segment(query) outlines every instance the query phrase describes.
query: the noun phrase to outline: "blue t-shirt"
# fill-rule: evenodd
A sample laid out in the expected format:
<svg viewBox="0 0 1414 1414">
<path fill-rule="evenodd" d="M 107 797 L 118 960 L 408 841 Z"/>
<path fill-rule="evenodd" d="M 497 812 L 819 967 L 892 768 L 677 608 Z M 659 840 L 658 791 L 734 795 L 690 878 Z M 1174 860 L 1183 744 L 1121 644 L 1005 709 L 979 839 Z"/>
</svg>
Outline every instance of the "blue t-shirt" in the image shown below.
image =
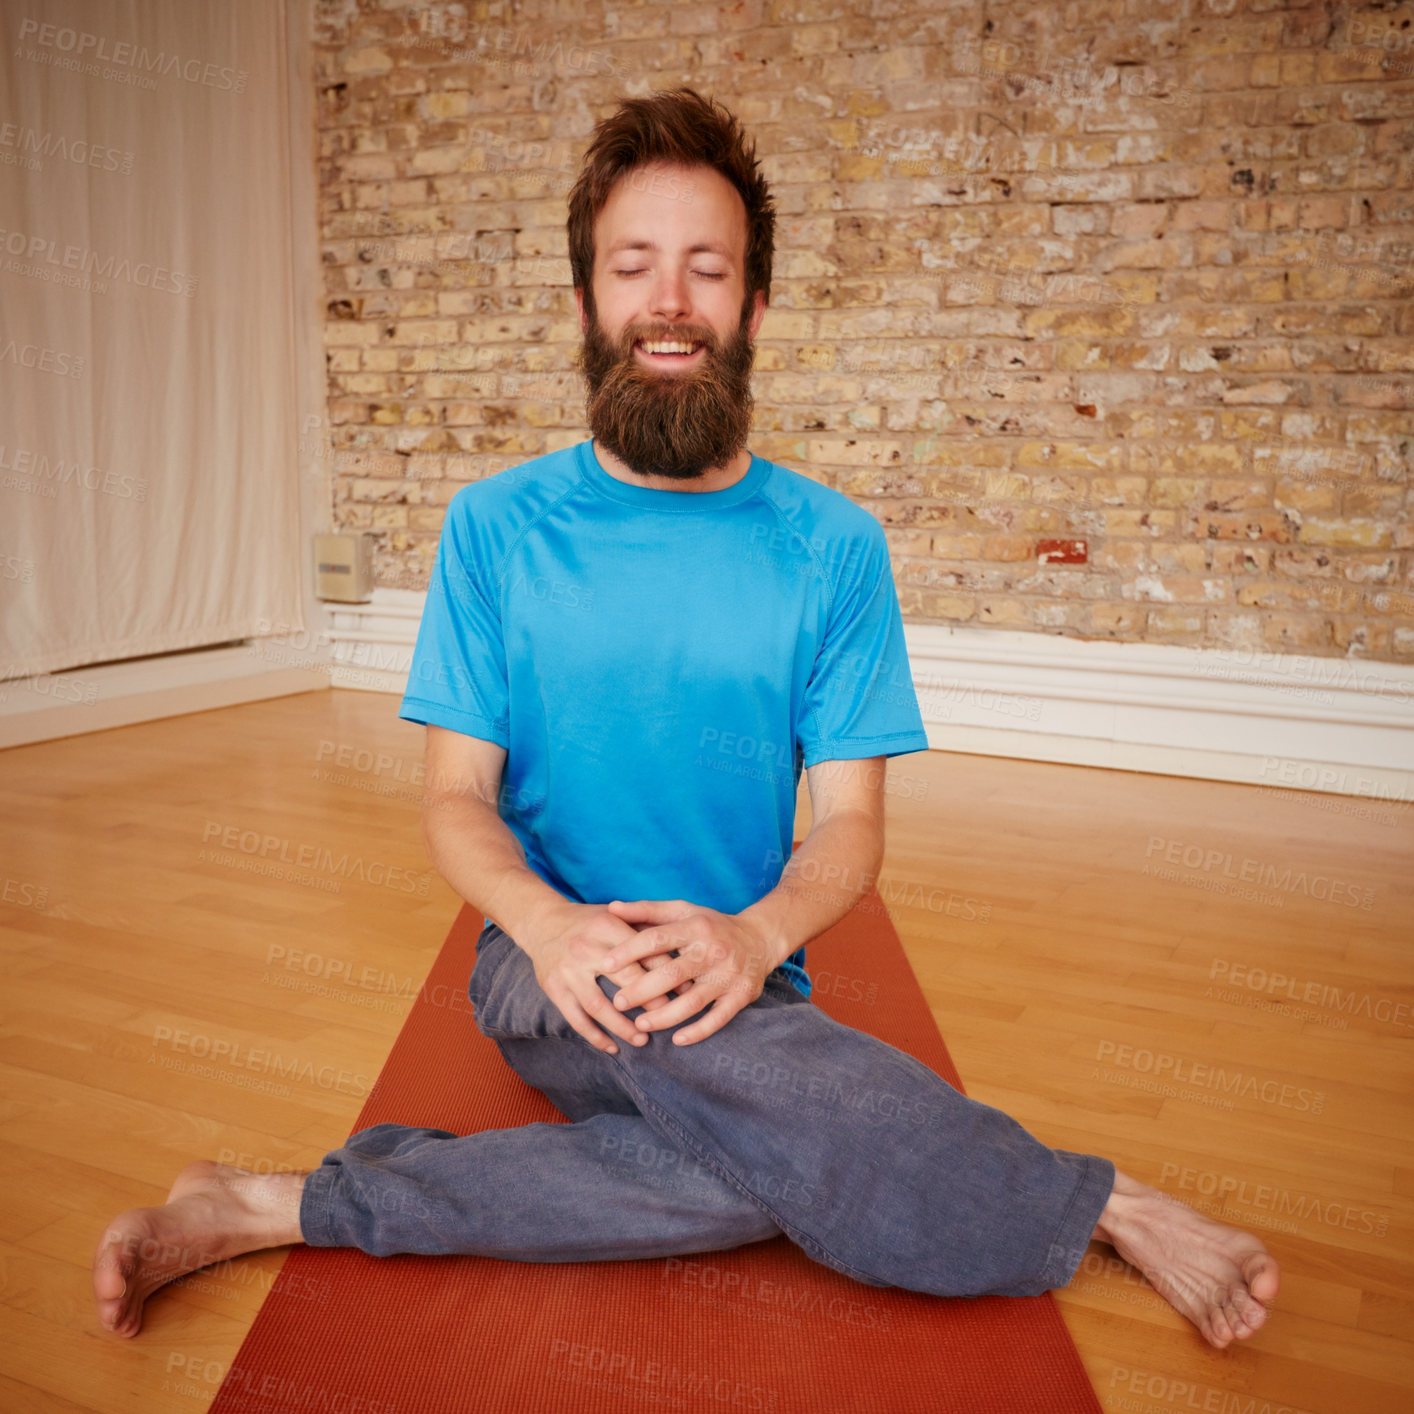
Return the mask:
<svg viewBox="0 0 1414 1414">
<path fill-rule="evenodd" d="M 461 488 L 448 506 L 399 716 L 496 742 L 508 750 L 497 811 L 522 845 L 529 868 L 574 902 L 678 898 L 735 915 L 773 889 L 791 855 L 798 785 L 803 765 L 922 751 L 929 746 L 907 662 L 902 622 L 883 529 L 845 494 L 754 455 L 742 480 L 715 492 L 661 490 L 612 478 L 585 441 Z M 789 980 L 807 997 L 811 989 L 802 946 L 782 965 Z"/>
</svg>

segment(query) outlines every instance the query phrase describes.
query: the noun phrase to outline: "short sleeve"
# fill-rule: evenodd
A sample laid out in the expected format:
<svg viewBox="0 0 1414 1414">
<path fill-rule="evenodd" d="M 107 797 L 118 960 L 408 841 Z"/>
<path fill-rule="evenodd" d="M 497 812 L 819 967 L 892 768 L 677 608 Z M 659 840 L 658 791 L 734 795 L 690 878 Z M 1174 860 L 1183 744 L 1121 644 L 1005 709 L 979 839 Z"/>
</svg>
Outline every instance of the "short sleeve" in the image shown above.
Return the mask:
<svg viewBox="0 0 1414 1414">
<path fill-rule="evenodd" d="M 861 552 L 850 557 L 836 587 L 826 629 L 805 694 L 798 732 L 805 767 L 823 760 L 891 756 L 927 749 L 929 745 L 909 667 L 900 608 L 884 536 L 880 529 L 863 539 Z"/>
<path fill-rule="evenodd" d="M 471 532 L 468 507 L 460 493 L 449 506 L 435 560 L 399 716 L 409 721 L 440 726 L 509 747 L 508 683 L 503 632 L 491 565 Z"/>
</svg>

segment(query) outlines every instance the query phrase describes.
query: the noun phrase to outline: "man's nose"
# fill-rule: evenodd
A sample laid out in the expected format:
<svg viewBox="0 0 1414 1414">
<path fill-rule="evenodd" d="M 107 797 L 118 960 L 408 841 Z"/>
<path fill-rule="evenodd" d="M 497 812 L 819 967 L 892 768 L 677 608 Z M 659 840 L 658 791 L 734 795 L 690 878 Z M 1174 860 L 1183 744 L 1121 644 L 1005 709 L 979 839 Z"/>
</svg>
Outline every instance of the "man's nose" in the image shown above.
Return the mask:
<svg viewBox="0 0 1414 1414">
<path fill-rule="evenodd" d="M 665 320 L 680 320 L 692 307 L 685 274 L 667 270 L 661 270 L 655 274 L 649 300 L 649 314 Z"/>
</svg>

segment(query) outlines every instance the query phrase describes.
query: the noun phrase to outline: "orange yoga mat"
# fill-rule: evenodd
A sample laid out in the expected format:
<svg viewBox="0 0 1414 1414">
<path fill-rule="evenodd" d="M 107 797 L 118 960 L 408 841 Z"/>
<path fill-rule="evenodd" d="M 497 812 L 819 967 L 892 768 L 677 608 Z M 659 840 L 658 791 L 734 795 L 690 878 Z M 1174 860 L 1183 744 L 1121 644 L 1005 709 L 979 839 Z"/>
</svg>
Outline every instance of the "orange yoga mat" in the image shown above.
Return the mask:
<svg viewBox="0 0 1414 1414">
<path fill-rule="evenodd" d="M 211 1407 L 212 1414 L 617 1414 L 634 1410 L 880 1414 L 1100 1414 L 1100 1406 L 1052 1297 L 952 1299 L 861 1284 L 813 1261 L 783 1235 L 731 1250 L 667 1259 L 539 1264 L 478 1257 L 369 1256 L 355 1249 L 293 1248 Z M 392 1121 L 465 1133 L 565 1119 L 542 1094 L 521 1080 L 475 1026 L 466 992 L 483 918 L 463 907 L 354 1127 Z M 808 948 L 816 1002 L 833 1018 L 896 1045 L 960 1089 L 960 1081 L 877 891 Z M 318 1304 L 299 1297 L 314 1288 L 330 1294 Z"/>
</svg>

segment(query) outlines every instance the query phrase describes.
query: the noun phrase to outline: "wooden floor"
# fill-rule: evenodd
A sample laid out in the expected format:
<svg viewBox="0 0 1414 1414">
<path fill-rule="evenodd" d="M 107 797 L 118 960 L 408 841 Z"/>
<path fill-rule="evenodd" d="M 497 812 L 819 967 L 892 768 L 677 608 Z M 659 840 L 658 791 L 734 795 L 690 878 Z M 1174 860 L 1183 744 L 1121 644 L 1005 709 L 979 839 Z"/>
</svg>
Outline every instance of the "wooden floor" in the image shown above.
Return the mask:
<svg viewBox="0 0 1414 1414">
<path fill-rule="evenodd" d="M 1261 1231 L 1286 1270 L 1278 1312 L 1251 1345 L 1216 1353 L 1099 1246 L 1058 1300 L 1106 1410 L 1403 1414 L 1414 1407 L 1414 1124 L 1410 1123 L 1414 1064 L 1414 808 L 1234 785 L 934 752 L 892 761 L 887 860 L 880 888 L 970 1094 L 1005 1109 L 1050 1145 L 1107 1155 L 1134 1176 Z M 343 1140 L 459 905 L 424 859 L 417 798 L 424 729 L 397 720 L 395 696 L 335 690 L 220 710 L 0 752 L 0 924 L 5 970 L 0 1146 L 6 1200 L 0 1206 L 0 1411 L 197 1411 L 210 1402 L 285 1253 L 265 1253 L 170 1288 L 152 1301 L 143 1334 L 127 1343 L 97 1327 L 88 1283 L 92 1248 L 108 1216 L 128 1206 L 161 1202 L 176 1170 L 203 1155 L 259 1168 L 311 1166 Z M 863 990 L 868 979 L 826 978 L 828 985 Z"/>
</svg>

